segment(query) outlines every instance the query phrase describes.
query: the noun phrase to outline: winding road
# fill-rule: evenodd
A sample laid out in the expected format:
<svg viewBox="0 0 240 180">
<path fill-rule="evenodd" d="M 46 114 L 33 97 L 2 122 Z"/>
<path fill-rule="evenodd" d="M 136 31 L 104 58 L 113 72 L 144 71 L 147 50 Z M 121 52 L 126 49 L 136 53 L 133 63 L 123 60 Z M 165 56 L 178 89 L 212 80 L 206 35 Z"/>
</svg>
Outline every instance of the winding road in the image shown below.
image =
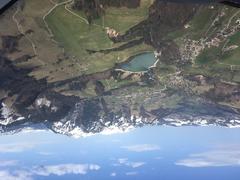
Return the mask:
<svg viewBox="0 0 240 180">
<path fill-rule="evenodd" d="M 13 20 L 16 24 L 18 30 L 20 34 L 22 34 L 30 43 L 32 47 L 34 55 L 36 56 L 41 65 L 45 65 L 44 61 L 43 61 L 40 59 L 38 57 L 37 47 L 36 46 L 32 39 L 26 35 L 25 31 L 24 31 L 22 26 L 20 24 L 16 17 L 19 12 L 19 6 L 17 6 L 17 10 L 16 11 L 13 15 L 12 18 Z"/>
</svg>

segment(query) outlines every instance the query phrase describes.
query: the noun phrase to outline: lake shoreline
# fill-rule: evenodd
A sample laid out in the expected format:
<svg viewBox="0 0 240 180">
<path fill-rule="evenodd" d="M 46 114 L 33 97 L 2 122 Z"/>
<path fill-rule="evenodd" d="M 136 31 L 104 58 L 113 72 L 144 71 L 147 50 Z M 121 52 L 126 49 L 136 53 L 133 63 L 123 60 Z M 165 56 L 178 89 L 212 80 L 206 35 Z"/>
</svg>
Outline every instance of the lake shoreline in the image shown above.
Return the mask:
<svg viewBox="0 0 240 180">
<path fill-rule="evenodd" d="M 131 56 L 125 61 L 121 63 L 120 62 L 117 66 L 117 68 L 115 68 L 115 71 L 133 74 L 140 74 L 138 73 L 142 74 L 146 73 L 150 70 L 156 67 L 158 62 L 159 62 L 159 58 L 157 57 L 157 53 L 154 51 L 144 51 L 146 52 L 139 53 L 135 55 Z M 147 54 L 149 53 L 153 53 L 155 58 L 155 60 L 154 64 L 148 67 L 147 70 L 143 71 L 134 71 L 126 70 L 120 67 L 123 66 L 123 65 L 128 63 L 130 62 L 135 58 L 138 56 L 145 55 L 143 54 Z"/>
</svg>

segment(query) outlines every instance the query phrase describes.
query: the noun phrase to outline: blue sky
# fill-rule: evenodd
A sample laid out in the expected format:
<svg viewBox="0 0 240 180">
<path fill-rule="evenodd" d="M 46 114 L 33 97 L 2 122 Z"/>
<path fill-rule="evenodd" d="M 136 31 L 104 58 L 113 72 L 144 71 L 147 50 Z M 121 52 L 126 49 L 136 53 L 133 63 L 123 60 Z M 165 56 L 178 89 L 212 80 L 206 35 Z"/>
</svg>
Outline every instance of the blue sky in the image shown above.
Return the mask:
<svg viewBox="0 0 240 180">
<path fill-rule="evenodd" d="M 100 179 L 104 180 L 113 179 L 137 179 L 141 180 L 150 179 L 155 179 L 174 180 L 172 179 L 196 180 L 200 179 L 237 180 L 240 178 L 240 129 L 232 129 L 212 127 L 144 127 L 127 133 L 110 135 L 97 135 L 84 138 L 76 139 L 46 131 L 22 133 L 13 135 L 0 136 L 0 179 L 12 180 L 65 179 Z"/>
</svg>

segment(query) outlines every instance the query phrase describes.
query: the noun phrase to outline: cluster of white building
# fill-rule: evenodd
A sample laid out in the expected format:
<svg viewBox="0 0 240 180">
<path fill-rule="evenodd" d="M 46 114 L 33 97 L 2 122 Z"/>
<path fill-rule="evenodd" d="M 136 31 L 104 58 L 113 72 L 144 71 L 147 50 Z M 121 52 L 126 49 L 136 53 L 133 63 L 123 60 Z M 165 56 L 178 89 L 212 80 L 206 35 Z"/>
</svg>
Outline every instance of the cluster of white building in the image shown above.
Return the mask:
<svg viewBox="0 0 240 180">
<path fill-rule="evenodd" d="M 194 65 L 194 62 L 196 58 L 205 48 L 218 47 L 220 46 L 222 42 L 223 42 L 229 37 L 233 35 L 238 31 L 240 30 L 240 19 L 237 19 L 234 25 L 229 24 L 225 26 L 222 30 L 218 32 L 212 37 L 211 38 L 207 37 L 202 38 L 198 40 L 184 39 L 184 43 L 185 45 L 182 49 L 181 47 L 182 59 L 183 59 L 191 61 Z M 223 48 L 223 52 L 230 51 L 235 49 L 238 48 L 238 45 L 231 45 L 227 47 L 225 47 Z M 217 16 L 213 23 L 214 24 L 219 21 L 219 17 L 221 17 L 225 15 L 225 13 L 222 13 L 218 16 Z M 190 27 L 186 25 L 185 29 Z"/>
</svg>

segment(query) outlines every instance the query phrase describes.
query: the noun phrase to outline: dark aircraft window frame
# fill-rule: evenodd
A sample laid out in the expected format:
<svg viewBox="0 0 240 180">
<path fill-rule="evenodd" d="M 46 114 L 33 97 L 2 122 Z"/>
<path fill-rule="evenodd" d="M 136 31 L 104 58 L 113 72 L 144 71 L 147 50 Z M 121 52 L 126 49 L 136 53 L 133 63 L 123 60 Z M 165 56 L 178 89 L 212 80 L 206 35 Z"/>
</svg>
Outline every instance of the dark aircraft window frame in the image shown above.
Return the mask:
<svg viewBox="0 0 240 180">
<path fill-rule="evenodd" d="M 232 6 L 240 8 L 240 0 L 227 0 L 223 1 L 225 0 L 221 1 L 217 0 L 215 1 L 218 2 L 222 3 L 226 5 Z M 0 8 L 0 14 L 4 13 L 4 11 L 5 11 L 9 8 L 15 3 L 19 0 L 9 0 L 9 2 L 6 2 L 5 6 L 4 4 L 2 8 Z M 168 0 L 164 0 L 167 2 Z M 192 0 L 188 0 L 189 2 Z M 169 0 L 169 1 L 173 1 L 171 0 Z M 177 2 L 177 0 L 174 1 Z"/>
<path fill-rule="evenodd" d="M 0 8 L 0 14 L 2 14 L 15 3 L 19 0 L 8 0 L 10 1 L 6 2 L 5 6 L 4 4 L 2 8 Z"/>
</svg>

